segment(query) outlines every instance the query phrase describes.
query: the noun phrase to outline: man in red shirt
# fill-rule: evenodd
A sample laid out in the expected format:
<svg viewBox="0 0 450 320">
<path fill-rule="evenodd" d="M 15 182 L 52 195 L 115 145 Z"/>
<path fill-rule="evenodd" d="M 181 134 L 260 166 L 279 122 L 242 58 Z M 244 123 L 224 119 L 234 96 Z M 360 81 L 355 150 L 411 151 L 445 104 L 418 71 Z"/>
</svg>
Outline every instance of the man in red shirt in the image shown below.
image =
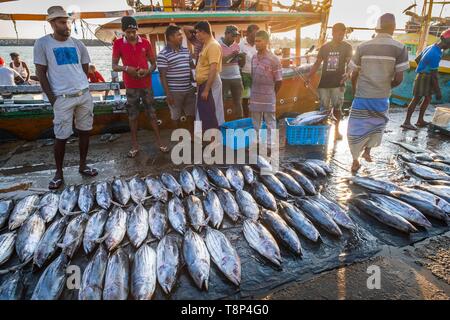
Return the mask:
<svg viewBox="0 0 450 320">
<path fill-rule="evenodd" d="M 168 148 L 161 143 L 161 140 L 154 105 L 153 94 L 151 88 L 151 74 L 156 68 L 156 62 L 151 43 L 147 40 L 137 35 L 138 26 L 136 20 L 132 17 L 126 16 L 121 19 L 122 25 L 122 29 L 125 34 L 123 37 L 115 40 L 113 45 L 112 64 L 112 69 L 117 72 L 123 72 L 123 80 L 125 85 L 127 98 L 127 108 L 129 119 L 131 133 L 132 147 L 127 155 L 133 159 L 139 150 L 137 139 L 139 108 L 140 102 L 142 99 L 145 111 L 150 120 L 160 151 L 167 152 Z M 119 65 L 119 60 L 122 60 L 122 66 Z M 149 69 L 148 62 L 152 63 Z"/>
</svg>

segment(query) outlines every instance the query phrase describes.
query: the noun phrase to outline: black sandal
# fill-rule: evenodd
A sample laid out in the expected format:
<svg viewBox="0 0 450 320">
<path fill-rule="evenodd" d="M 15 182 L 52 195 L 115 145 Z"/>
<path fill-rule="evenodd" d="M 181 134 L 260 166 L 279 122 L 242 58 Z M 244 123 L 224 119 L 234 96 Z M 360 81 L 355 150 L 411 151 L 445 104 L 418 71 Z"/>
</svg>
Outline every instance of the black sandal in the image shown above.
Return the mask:
<svg viewBox="0 0 450 320">
<path fill-rule="evenodd" d="M 84 176 L 91 177 L 97 176 L 98 175 L 98 171 L 96 169 L 87 167 L 83 170 L 79 170 L 79 173 Z"/>
<path fill-rule="evenodd" d="M 62 178 L 53 178 L 49 183 L 48 188 L 51 190 L 56 190 L 60 188 L 64 181 L 64 179 Z"/>
</svg>

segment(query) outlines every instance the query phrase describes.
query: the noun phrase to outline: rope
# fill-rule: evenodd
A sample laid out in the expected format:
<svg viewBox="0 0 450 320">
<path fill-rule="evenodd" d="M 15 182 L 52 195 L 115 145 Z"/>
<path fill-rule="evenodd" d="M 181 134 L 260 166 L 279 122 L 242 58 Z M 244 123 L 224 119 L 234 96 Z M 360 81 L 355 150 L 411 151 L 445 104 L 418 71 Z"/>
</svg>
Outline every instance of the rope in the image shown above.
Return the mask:
<svg viewBox="0 0 450 320">
<path fill-rule="evenodd" d="M 111 45 L 110 45 L 97 37 L 95 33 L 91 30 L 90 26 L 88 25 L 91 25 L 84 20 L 82 19 L 79 20 L 81 21 L 85 24 L 87 29 L 96 39 L 100 41 L 100 43 L 112 51 L 112 49 Z M 94 26 L 95 26 L 95 24 L 91 24 Z"/>
</svg>

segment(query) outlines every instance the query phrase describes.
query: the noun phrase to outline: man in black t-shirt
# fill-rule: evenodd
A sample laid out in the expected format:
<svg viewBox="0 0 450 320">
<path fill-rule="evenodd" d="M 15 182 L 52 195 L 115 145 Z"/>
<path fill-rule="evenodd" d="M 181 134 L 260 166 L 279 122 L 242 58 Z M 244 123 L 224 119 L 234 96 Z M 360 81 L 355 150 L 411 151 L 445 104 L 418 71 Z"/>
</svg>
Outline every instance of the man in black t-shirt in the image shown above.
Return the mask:
<svg viewBox="0 0 450 320">
<path fill-rule="evenodd" d="M 345 85 L 347 78 L 347 66 L 352 56 L 353 48 L 348 42 L 344 41 L 346 31 L 346 27 L 343 23 L 338 23 L 333 26 L 332 33 L 333 39 L 321 47 L 318 54 L 317 59 L 311 70 L 306 83 L 309 84 L 310 80 L 315 74 L 323 63 L 320 83 L 319 84 L 318 91 L 320 98 L 320 110 L 326 110 L 333 109 L 333 113 L 336 119 L 336 128 L 335 139 L 342 139 L 342 136 L 339 132 L 339 125 L 341 114 L 341 110 L 344 99 Z"/>
</svg>

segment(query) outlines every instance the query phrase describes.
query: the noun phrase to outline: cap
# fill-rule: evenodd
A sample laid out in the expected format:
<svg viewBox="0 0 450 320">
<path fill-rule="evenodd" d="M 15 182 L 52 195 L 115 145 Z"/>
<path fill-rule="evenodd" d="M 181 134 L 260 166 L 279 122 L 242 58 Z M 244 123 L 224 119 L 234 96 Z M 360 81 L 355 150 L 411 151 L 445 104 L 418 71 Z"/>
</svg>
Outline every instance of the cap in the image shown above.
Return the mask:
<svg viewBox="0 0 450 320">
<path fill-rule="evenodd" d="M 379 17 L 378 21 L 377 22 L 376 30 L 382 30 L 392 26 L 395 25 L 396 21 L 395 17 L 394 15 L 390 13 L 386 13 Z"/>
<path fill-rule="evenodd" d="M 47 17 L 47 21 L 49 21 L 53 20 L 57 18 L 69 18 L 69 16 L 65 10 L 60 6 L 53 6 L 49 8 L 48 7 L 47 13 L 48 13 Z"/>
<path fill-rule="evenodd" d="M 122 30 L 124 31 L 131 28 L 132 29 L 138 29 L 138 25 L 136 20 L 134 17 L 128 16 L 124 16 L 123 18 L 122 16 L 121 22 L 122 26 Z"/>
<path fill-rule="evenodd" d="M 233 25 L 230 25 L 226 27 L 225 32 L 226 33 L 230 33 L 235 36 L 239 35 L 240 34 L 237 27 Z"/>
<path fill-rule="evenodd" d="M 446 30 L 441 33 L 440 38 L 444 41 L 450 41 L 450 28 Z"/>
</svg>

